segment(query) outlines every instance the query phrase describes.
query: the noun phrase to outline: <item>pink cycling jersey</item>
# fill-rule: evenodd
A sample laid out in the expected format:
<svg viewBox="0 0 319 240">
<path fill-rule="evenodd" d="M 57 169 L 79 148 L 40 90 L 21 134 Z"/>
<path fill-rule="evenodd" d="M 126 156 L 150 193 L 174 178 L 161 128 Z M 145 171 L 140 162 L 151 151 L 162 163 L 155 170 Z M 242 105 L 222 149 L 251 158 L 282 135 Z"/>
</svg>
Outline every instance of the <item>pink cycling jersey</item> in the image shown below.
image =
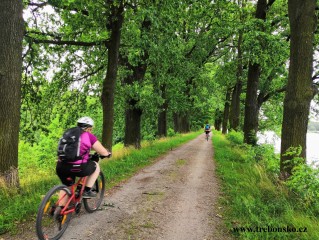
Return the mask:
<svg viewBox="0 0 319 240">
<path fill-rule="evenodd" d="M 72 164 L 83 164 L 88 162 L 89 156 L 90 151 L 93 145 L 97 140 L 97 137 L 94 135 L 88 132 L 83 132 L 80 137 L 80 156 L 83 156 L 81 160 L 78 160 L 74 162 L 69 162 Z"/>
</svg>

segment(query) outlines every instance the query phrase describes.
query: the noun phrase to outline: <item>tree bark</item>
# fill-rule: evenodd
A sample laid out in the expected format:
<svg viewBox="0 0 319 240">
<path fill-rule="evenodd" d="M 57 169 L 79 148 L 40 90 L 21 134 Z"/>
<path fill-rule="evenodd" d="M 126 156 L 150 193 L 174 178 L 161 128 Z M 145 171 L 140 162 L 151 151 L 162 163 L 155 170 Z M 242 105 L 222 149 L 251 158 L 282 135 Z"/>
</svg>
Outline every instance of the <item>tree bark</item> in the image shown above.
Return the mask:
<svg viewBox="0 0 319 240">
<path fill-rule="evenodd" d="M 310 105 L 313 96 L 312 81 L 314 32 L 317 26 L 315 10 L 316 6 L 316 0 L 306 0 L 302 1 L 294 0 L 288 0 L 288 12 L 291 32 L 290 45 L 290 61 L 288 81 L 284 103 L 284 107 L 281 142 L 281 153 L 280 170 L 282 179 L 286 179 L 292 174 L 292 170 L 294 166 L 292 162 L 286 162 L 284 161 L 289 160 L 293 157 L 284 155 L 292 147 L 302 147 L 301 157 L 306 158 L 306 140 L 307 128 Z"/>
<path fill-rule="evenodd" d="M 214 128 L 218 131 L 222 130 L 221 129 L 223 118 L 222 120 L 223 116 L 223 113 L 218 107 L 215 112 L 214 121 Z"/>
<path fill-rule="evenodd" d="M 124 18 L 123 13 L 124 9 L 122 1 L 121 1 L 119 6 L 114 6 L 111 0 L 110 2 L 111 6 L 111 14 L 108 20 L 107 28 L 111 33 L 110 40 L 108 46 L 108 63 L 106 76 L 103 82 L 103 86 L 101 100 L 103 112 L 103 122 L 102 139 L 102 143 L 107 149 L 111 151 L 112 149 L 113 127 L 114 125 L 114 98 L 116 82 L 118 67 L 118 61 L 120 44 L 121 30 Z"/>
<path fill-rule="evenodd" d="M 191 89 L 193 88 L 194 82 L 194 77 L 190 77 L 186 82 L 186 87 L 185 94 L 187 103 L 189 103 L 189 109 L 185 109 L 184 111 L 175 112 L 173 115 L 174 121 L 174 131 L 176 132 L 185 133 L 190 131 L 190 123 L 189 116 L 190 116 L 189 112 L 193 105 L 194 101 L 194 100 L 191 99 Z"/>
<path fill-rule="evenodd" d="M 167 117 L 168 103 L 166 97 L 166 85 L 164 84 L 162 84 L 160 88 L 160 92 L 161 96 L 164 101 L 159 110 L 158 117 L 158 134 L 156 134 L 160 137 L 166 137 L 167 135 Z"/>
<path fill-rule="evenodd" d="M 136 148 L 140 148 L 141 138 L 141 123 L 142 109 L 138 105 L 139 99 L 130 98 L 126 100 L 128 105 L 125 115 L 125 130 L 124 145 L 127 146 L 133 145 Z M 142 61 L 140 62 L 138 66 L 132 66 L 127 62 L 128 68 L 133 71 L 133 74 L 128 76 L 124 79 L 125 84 L 130 85 L 136 82 L 141 83 L 143 80 L 147 69 L 147 65 L 145 62 L 148 57 L 148 54 L 144 54 Z"/>
<path fill-rule="evenodd" d="M 242 52 L 241 48 L 243 32 L 239 32 L 238 42 L 237 47 L 238 52 L 237 63 L 237 71 L 236 76 L 237 80 L 234 88 L 232 94 L 229 118 L 230 125 L 230 129 L 232 129 L 236 131 L 239 129 L 240 119 L 240 97 L 242 89 L 243 66 L 242 63 Z"/>
<path fill-rule="evenodd" d="M 247 89 L 245 104 L 245 108 L 244 131 L 244 142 L 253 145 L 255 145 L 257 142 L 256 136 L 258 128 L 258 114 L 257 93 L 259 80 L 260 68 L 259 64 L 254 64 L 249 66 L 248 74 Z"/>
<path fill-rule="evenodd" d="M 185 113 L 175 113 L 173 114 L 174 124 L 174 131 L 177 132 L 182 133 L 186 133 L 190 131 L 190 127 L 188 115 Z"/>
<path fill-rule="evenodd" d="M 125 116 L 125 130 L 124 145 L 127 146 L 133 145 L 136 149 L 141 147 L 141 117 L 143 112 L 141 108 L 138 104 L 140 100 L 139 97 L 128 97 L 127 102 L 128 108 L 126 109 Z M 147 60 L 149 57 L 148 51 L 145 46 L 145 48 L 140 49 L 143 54 L 139 60 L 138 64 L 136 66 L 132 66 L 127 57 L 125 60 L 125 64 L 128 70 L 132 71 L 132 74 L 127 76 L 124 80 L 124 83 L 128 85 L 132 85 L 135 83 L 140 84 L 143 82 L 144 78 L 147 68 Z M 146 32 L 150 29 L 151 21 L 146 17 L 143 22 L 141 28 L 142 30 L 141 35 L 142 40 L 144 35 L 148 33 Z"/>
<path fill-rule="evenodd" d="M 19 135 L 20 113 L 22 66 L 22 44 L 24 28 L 23 24 L 22 11 L 23 10 L 22 1 L 10 0 L 2 0 L 0 3 L 0 82 L 0 184 L 4 182 L 8 186 L 19 186 L 18 171 L 18 147 Z"/>
<path fill-rule="evenodd" d="M 257 93 L 259 82 L 260 70 L 260 66 L 258 63 L 254 63 L 250 62 L 249 66 L 248 75 L 247 86 L 247 90 L 245 103 L 245 107 L 244 132 L 244 142 L 248 144 L 255 145 L 257 142 L 258 120 L 258 115 L 259 115 L 257 103 Z M 267 0 L 258 0 L 257 5 L 256 13 L 255 17 L 258 19 L 266 20 Z"/>
<path fill-rule="evenodd" d="M 133 99 L 128 100 L 129 107 L 126 109 L 125 114 L 125 129 L 124 146 L 128 147 L 129 146 L 133 146 L 138 149 L 141 147 L 141 123 L 142 109 L 141 109 L 135 105 L 139 102 Z"/>
<path fill-rule="evenodd" d="M 223 119 L 222 124 L 222 134 L 226 134 L 227 132 L 228 123 L 229 119 L 230 104 L 231 90 L 232 89 L 227 89 L 226 96 L 225 104 L 224 109 Z"/>
</svg>

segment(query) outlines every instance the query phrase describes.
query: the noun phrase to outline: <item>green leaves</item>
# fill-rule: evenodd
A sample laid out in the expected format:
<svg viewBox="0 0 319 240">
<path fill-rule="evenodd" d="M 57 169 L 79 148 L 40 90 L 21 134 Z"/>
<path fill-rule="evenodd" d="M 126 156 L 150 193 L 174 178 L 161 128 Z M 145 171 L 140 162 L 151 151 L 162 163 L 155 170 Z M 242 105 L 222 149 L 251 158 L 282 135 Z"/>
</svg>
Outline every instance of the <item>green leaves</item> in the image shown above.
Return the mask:
<svg viewBox="0 0 319 240">
<path fill-rule="evenodd" d="M 254 20 L 255 4 L 239 5 L 233 1 L 191 1 L 186 1 L 166 1 L 162 2 L 134 1 L 126 4 L 120 49 L 120 64 L 125 58 L 132 67 L 145 65 L 147 69 L 145 76 L 130 86 L 119 85 L 132 71 L 125 66 L 120 67 L 118 74 L 119 81 L 115 97 L 116 115 L 115 124 L 123 124 L 123 113 L 125 109 L 125 99 L 129 97 L 138 101 L 138 106 L 150 113 L 156 123 L 156 113 L 161 109 L 164 102 L 168 104 L 167 109 L 170 117 L 175 111 L 189 111 L 190 121 L 197 122 L 200 116 L 211 115 L 217 107 L 223 109 L 225 90 L 232 87 L 239 78 L 244 83 L 247 76 L 247 69 L 243 69 L 242 76 L 237 76 L 238 67 L 237 44 L 239 33 L 243 33 L 242 55 L 240 60 L 245 68 L 249 61 L 260 63 L 262 67 L 260 91 L 273 92 L 284 86 L 286 73 L 285 63 L 288 58 L 289 51 L 285 36 L 287 32 L 287 20 L 284 15 L 287 9 L 284 1 L 278 0 L 269 10 L 270 21 Z M 94 98 L 98 109 L 102 83 L 106 74 L 107 58 L 109 50 L 107 46 L 110 36 L 107 27 L 111 7 L 118 5 L 121 1 L 49 0 L 50 11 L 46 12 L 38 8 L 35 15 L 28 19 L 27 30 L 30 38 L 26 38 L 25 45 L 26 52 L 25 67 L 29 73 L 25 75 L 23 107 L 23 125 L 28 127 L 31 119 L 27 112 L 41 120 L 36 124 L 40 130 L 44 122 L 49 121 L 53 108 L 66 110 L 65 102 L 69 98 L 71 102 L 70 113 L 77 115 L 76 109 L 80 107 L 80 112 L 86 112 L 88 96 Z M 279 116 L 280 104 L 275 104 L 282 99 L 277 96 L 263 109 L 268 118 Z M 46 44 L 36 45 L 32 38 L 43 40 L 68 41 L 68 44 L 60 45 Z M 173 121 L 171 116 L 167 124 L 172 127 Z M 162 85 L 167 86 L 164 95 L 161 89 Z M 74 43 L 92 43 L 92 45 L 78 45 Z M 276 111 L 271 110 L 272 103 L 276 105 Z M 25 126 L 25 135 L 29 134 Z M 115 129 L 123 129 L 120 125 Z M 100 112 L 96 115 L 100 117 Z"/>
</svg>

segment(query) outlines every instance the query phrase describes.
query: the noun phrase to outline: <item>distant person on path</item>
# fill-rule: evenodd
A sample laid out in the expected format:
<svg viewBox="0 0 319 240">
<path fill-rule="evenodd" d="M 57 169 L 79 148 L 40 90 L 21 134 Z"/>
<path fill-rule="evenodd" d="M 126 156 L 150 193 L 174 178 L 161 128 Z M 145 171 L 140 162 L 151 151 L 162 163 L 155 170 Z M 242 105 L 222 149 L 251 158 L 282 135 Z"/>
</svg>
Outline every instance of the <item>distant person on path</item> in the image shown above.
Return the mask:
<svg viewBox="0 0 319 240">
<path fill-rule="evenodd" d="M 205 131 L 206 136 L 210 134 L 209 133 L 211 130 L 211 128 L 208 122 L 206 122 L 206 124 L 204 128 L 204 133 Z"/>
<path fill-rule="evenodd" d="M 91 133 L 93 128 L 94 122 L 90 117 L 81 117 L 77 122 L 77 127 L 80 128 L 80 132 L 78 144 L 79 156 L 75 161 L 65 161 L 58 152 L 59 158 L 56 167 L 56 172 L 62 183 L 69 187 L 75 183 L 75 177 L 81 177 L 88 176 L 86 184 L 84 193 L 83 194 L 83 198 L 89 198 L 96 197 L 96 193 L 92 192 L 91 189 L 99 175 L 100 171 L 100 167 L 98 163 L 94 161 L 89 161 L 89 156 L 91 148 L 92 149 L 102 156 L 107 157 L 112 154 L 105 148 L 102 145 L 98 140 L 96 136 Z M 59 142 L 59 149 L 61 144 Z"/>
</svg>

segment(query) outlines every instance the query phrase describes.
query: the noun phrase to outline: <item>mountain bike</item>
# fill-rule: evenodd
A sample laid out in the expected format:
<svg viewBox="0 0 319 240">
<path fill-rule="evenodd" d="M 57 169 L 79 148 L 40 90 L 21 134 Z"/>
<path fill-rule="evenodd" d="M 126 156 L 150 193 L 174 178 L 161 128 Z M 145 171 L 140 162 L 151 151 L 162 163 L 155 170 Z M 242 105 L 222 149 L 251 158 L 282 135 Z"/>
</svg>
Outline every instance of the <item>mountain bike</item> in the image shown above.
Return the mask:
<svg viewBox="0 0 319 240">
<path fill-rule="evenodd" d="M 95 212 L 100 206 L 103 200 L 105 189 L 105 179 L 102 170 L 92 188 L 92 191 L 98 195 L 93 198 L 81 198 L 84 191 L 87 177 L 80 177 L 75 184 L 73 184 L 70 188 L 63 184 L 55 186 L 51 189 L 48 192 L 43 199 L 39 207 L 36 220 L 36 229 L 37 235 L 40 240 L 56 240 L 60 238 L 66 230 L 70 222 L 73 213 L 78 214 L 80 211 L 83 203 L 85 210 L 89 213 Z M 89 155 L 92 160 L 98 162 L 100 158 L 110 157 L 111 156 Z M 64 207 L 59 206 L 59 202 L 68 199 Z M 92 156 L 95 156 L 94 160 Z"/>
</svg>

